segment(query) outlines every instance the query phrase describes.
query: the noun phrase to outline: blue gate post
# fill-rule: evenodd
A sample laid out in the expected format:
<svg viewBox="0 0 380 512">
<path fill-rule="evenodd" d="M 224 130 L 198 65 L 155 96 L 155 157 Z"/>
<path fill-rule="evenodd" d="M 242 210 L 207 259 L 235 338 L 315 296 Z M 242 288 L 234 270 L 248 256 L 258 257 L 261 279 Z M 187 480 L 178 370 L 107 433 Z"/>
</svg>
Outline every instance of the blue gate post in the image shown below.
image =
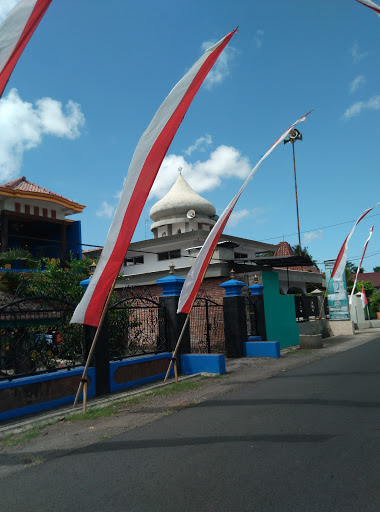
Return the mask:
<svg viewBox="0 0 380 512">
<path fill-rule="evenodd" d="M 96 396 L 110 393 L 110 368 L 109 343 L 108 320 L 108 313 L 106 313 L 103 323 L 95 348 L 93 357 L 90 365 L 95 367 L 95 390 Z M 96 327 L 91 326 L 84 324 L 84 349 L 83 353 L 84 357 L 84 361 L 86 361 L 96 331 Z M 80 281 L 80 285 L 86 290 L 89 284 L 91 278 Z"/>
<path fill-rule="evenodd" d="M 250 286 L 249 285 L 248 289 L 251 295 L 251 299 L 254 305 L 255 312 L 256 334 L 261 337 L 261 341 L 267 341 L 265 318 L 264 300 L 263 293 L 264 286 L 258 284 L 254 284 Z"/>
<path fill-rule="evenodd" d="M 166 329 L 167 351 L 173 351 L 176 345 L 187 315 L 183 313 L 177 314 L 179 298 L 185 279 L 181 277 L 172 275 L 156 280 L 157 284 L 162 287 L 163 293 L 159 300 L 160 306 L 162 306 L 159 310 L 161 318 L 159 318 L 161 330 L 163 327 L 161 324 L 165 323 Z M 187 353 L 191 352 L 190 343 L 190 334 L 189 323 L 185 330 L 179 349 L 178 354 Z M 178 372 L 180 370 L 180 358 L 178 358 L 177 363 Z"/>
<path fill-rule="evenodd" d="M 245 298 L 242 294 L 242 289 L 245 285 L 245 283 L 231 278 L 230 280 L 219 285 L 225 289 L 225 296 L 223 300 L 224 328 L 225 334 L 225 340 L 226 356 L 233 358 L 244 357 L 244 345 L 247 341 L 247 326 L 245 302 Z"/>
</svg>

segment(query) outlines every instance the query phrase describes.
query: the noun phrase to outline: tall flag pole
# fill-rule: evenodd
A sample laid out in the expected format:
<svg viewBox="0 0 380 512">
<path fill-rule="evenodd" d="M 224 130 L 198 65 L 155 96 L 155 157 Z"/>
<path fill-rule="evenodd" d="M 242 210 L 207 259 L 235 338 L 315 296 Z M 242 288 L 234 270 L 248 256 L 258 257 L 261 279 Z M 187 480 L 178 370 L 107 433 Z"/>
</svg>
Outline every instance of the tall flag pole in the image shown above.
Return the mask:
<svg viewBox="0 0 380 512">
<path fill-rule="evenodd" d="M 341 247 L 336 260 L 330 276 L 330 280 L 334 278 L 336 279 L 340 279 L 345 269 L 346 264 L 347 260 L 347 255 L 348 243 L 351 237 L 354 232 L 357 225 L 364 217 L 380 204 L 380 201 L 372 207 L 364 211 L 361 215 L 357 220 L 353 227 L 347 236 Z"/>
<path fill-rule="evenodd" d="M 11 11 L 0 26 L 0 97 L 1 97 L 16 64 L 24 49 L 41 20 L 53 0 L 19 0 L 15 7 Z"/>
<path fill-rule="evenodd" d="M 306 120 L 306 117 L 311 111 L 292 124 L 270 148 L 252 170 L 242 186 L 236 195 L 228 205 L 215 224 L 207 237 L 188 274 L 184 283 L 179 300 L 177 313 L 183 313 L 188 314 L 175 348 L 172 354 L 172 358 L 165 377 L 165 382 L 170 372 L 172 365 L 176 365 L 176 359 L 179 347 L 187 324 L 189 320 L 189 315 L 200 286 L 202 282 L 213 253 L 225 226 L 238 200 L 246 186 L 258 169 L 261 164 L 272 152 L 277 146 L 283 142 L 295 125 Z"/>
<path fill-rule="evenodd" d="M 183 312 L 188 314 L 194 301 L 210 261 L 215 248 L 226 224 L 237 202 L 243 191 L 261 164 L 272 152 L 279 144 L 283 142 L 295 125 L 306 120 L 306 117 L 311 111 L 305 115 L 290 126 L 270 148 L 254 167 L 244 183 L 236 195 L 228 205 L 211 230 L 185 280 L 179 300 L 177 313 Z"/>
<path fill-rule="evenodd" d="M 203 55 L 173 89 L 158 110 L 147 129 L 140 139 L 132 159 L 124 185 L 119 204 L 117 209 L 96 269 L 88 287 L 81 301 L 74 312 L 71 323 L 82 323 L 93 326 L 98 326 L 104 305 L 111 286 L 120 269 L 144 205 L 166 152 L 196 93 L 217 59 L 236 31 L 236 29 L 206 51 Z"/>
<path fill-rule="evenodd" d="M 355 0 L 359 3 L 368 7 L 374 11 L 379 17 L 380 15 L 380 6 L 376 4 L 371 0 Z"/>
<path fill-rule="evenodd" d="M 74 402 L 73 407 L 77 404 L 82 389 L 86 390 L 86 375 L 89 364 L 116 281 L 117 277 L 142 210 L 166 152 L 194 97 L 204 80 L 219 56 L 237 30 L 235 29 L 206 51 L 171 91 L 156 113 L 147 129 L 139 140 L 131 162 L 117 209 L 98 263 L 85 294 L 74 312 L 71 323 L 82 323 L 97 327 L 91 347 Z"/>
<path fill-rule="evenodd" d="M 359 266 L 356 273 L 355 280 L 350 297 L 349 302 L 350 306 L 352 303 L 352 298 L 355 292 L 357 280 L 358 280 L 358 275 L 360 272 L 361 267 L 365 254 L 368 244 L 373 232 L 374 226 L 372 226 L 369 231 L 369 235 L 363 247 L 362 257 L 361 258 Z"/>
</svg>

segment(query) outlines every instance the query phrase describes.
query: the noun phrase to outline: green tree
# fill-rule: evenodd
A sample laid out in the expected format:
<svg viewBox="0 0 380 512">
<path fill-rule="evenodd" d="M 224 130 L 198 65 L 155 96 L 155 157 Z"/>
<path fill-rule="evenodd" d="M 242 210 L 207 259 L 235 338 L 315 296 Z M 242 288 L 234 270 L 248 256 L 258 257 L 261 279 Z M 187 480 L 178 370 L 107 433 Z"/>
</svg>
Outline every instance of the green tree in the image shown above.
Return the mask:
<svg viewBox="0 0 380 512">
<path fill-rule="evenodd" d="M 58 264 L 50 262 L 45 262 L 46 269 L 42 271 L 32 272 L 28 274 L 21 274 L 9 272 L 5 273 L 4 279 L 9 282 L 13 282 L 17 288 L 16 295 L 23 297 L 35 297 L 39 296 L 52 297 L 57 299 L 66 301 L 74 305 L 78 304 L 84 292 L 80 282 L 90 276 L 90 267 L 92 260 L 88 258 L 77 260 L 71 254 L 67 263 L 67 270 L 61 268 Z"/>
<path fill-rule="evenodd" d="M 362 287 L 363 285 L 364 289 L 366 295 L 368 299 L 374 294 L 375 290 L 375 288 L 373 284 L 369 281 L 358 281 L 356 285 L 356 291 L 353 293 L 357 293 L 362 291 Z M 352 285 L 347 283 L 347 290 L 350 294 L 351 293 L 354 282 L 353 280 L 349 280 L 352 281 Z"/>
<path fill-rule="evenodd" d="M 376 312 L 380 312 L 380 292 L 377 292 L 373 294 L 370 299 L 370 303 L 372 304 L 374 309 Z"/>
<path fill-rule="evenodd" d="M 316 260 L 313 259 L 313 258 L 308 251 L 308 247 L 305 247 L 301 248 L 301 255 L 300 253 L 300 249 L 299 244 L 297 244 L 292 246 L 292 249 L 296 255 L 300 255 L 306 258 L 310 259 L 311 262 L 310 266 L 311 266 L 317 270 L 319 270 Z"/>
<path fill-rule="evenodd" d="M 380 266 L 377 266 L 373 268 L 373 272 L 380 272 Z"/>
</svg>

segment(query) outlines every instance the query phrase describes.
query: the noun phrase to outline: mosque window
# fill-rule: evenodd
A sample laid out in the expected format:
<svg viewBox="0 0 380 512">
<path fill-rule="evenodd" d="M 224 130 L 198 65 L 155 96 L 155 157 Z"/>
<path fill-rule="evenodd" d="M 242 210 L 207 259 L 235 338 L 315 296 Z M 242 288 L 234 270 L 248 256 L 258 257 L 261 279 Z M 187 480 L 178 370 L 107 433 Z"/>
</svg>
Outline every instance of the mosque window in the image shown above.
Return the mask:
<svg viewBox="0 0 380 512">
<path fill-rule="evenodd" d="M 144 256 L 140 255 L 142 256 L 131 257 L 125 258 L 124 261 L 124 266 L 130 266 L 140 264 L 144 264 Z"/>
<path fill-rule="evenodd" d="M 248 254 L 246 253 L 235 252 L 234 255 L 235 259 L 244 259 L 248 258 Z"/>
<path fill-rule="evenodd" d="M 158 261 L 161 261 L 171 259 L 180 258 L 181 256 L 181 252 L 179 248 L 178 250 L 168 251 L 157 253 L 158 259 Z"/>
</svg>

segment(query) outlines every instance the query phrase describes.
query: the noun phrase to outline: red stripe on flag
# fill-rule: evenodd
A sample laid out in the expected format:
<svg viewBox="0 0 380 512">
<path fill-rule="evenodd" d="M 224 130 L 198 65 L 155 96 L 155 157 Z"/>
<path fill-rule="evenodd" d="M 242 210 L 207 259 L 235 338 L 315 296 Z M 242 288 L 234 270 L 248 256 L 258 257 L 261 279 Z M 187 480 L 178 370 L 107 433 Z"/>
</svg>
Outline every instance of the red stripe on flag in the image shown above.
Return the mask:
<svg viewBox="0 0 380 512">
<path fill-rule="evenodd" d="M 0 74 L 0 98 L 6 86 L 12 72 L 20 56 L 48 8 L 52 0 L 37 0 L 36 4 L 20 37 L 13 51 Z"/>
<path fill-rule="evenodd" d="M 359 3 L 370 8 L 371 9 L 379 15 L 380 15 L 380 7 L 370 5 L 367 3 L 360 0 L 355 0 Z"/>
<path fill-rule="evenodd" d="M 149 153 L 142 168 L 134 190 L 123 219 L 119 234 L 110 257 L 107 262 L 94 290 L 86 311 L 84 319 L 85 324 L 94 326 L 98 325 L 107 295 L 116 276 L 119 271 L 142 210 L 164 157 L 181 122 L 199 88 L 217 59 L 236 31 L 228 34 L 220 45 L 213 51 L 200 68 L 176 109 L 156 140 Z"/>
</svg>

